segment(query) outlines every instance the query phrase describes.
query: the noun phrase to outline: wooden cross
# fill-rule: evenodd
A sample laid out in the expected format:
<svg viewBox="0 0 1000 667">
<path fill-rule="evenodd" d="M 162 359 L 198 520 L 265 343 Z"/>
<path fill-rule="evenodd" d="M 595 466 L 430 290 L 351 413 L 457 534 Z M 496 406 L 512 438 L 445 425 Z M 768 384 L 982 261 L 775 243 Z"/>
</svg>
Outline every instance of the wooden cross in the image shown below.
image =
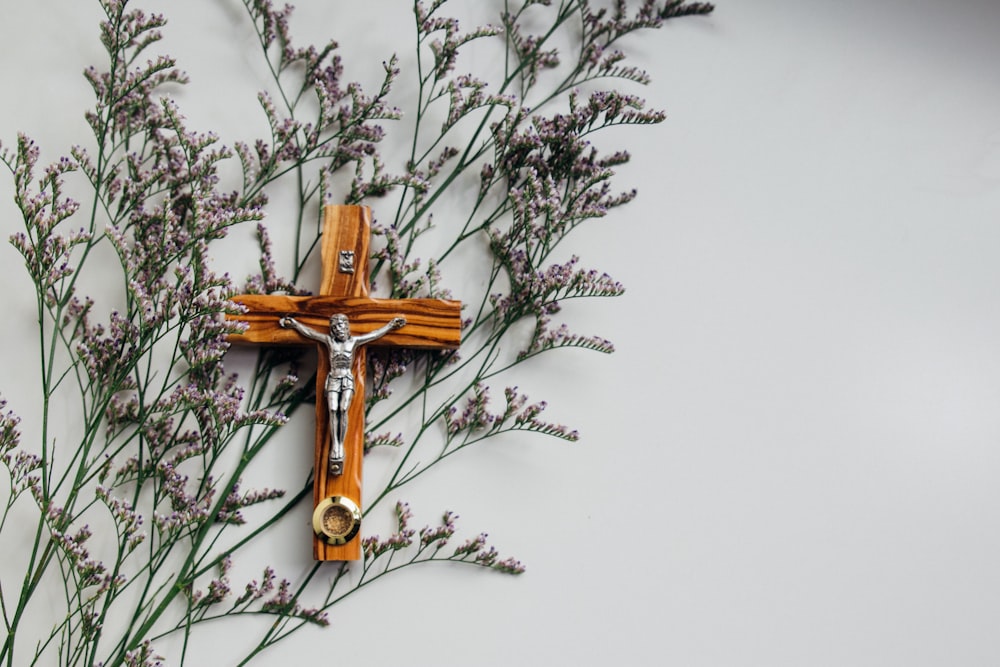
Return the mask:
<svg viewBox="0 0 1000 667">
<path fill-rule="evenodd" d="M 232 299 L 248 308 L 247 312 L 229 318 L 248 322 L 249 328 L 245 333 L 228 337 L 234 343 L 277 345 L 305 345 L 313 343 L 294 330 L 281 327 L 280 319 L 291 317 L 307 326 L 324 333 L 330 330 L 330 316 L 340 313 L 347 316 L 352 336 L 367 334 L 385 325 L 396 317 L 405 317 L 406 325 L 368 344 L 424 349 L 456 349 L 460 341 L 460 302 L 440 299 L 377 299 L 369 297 L 369 247 L 371 212 L 367 206 L 327 206 L 324 211 L 324 227 L 321 250 L 323 270 L 319 296 L 301 297 L 282 295 L 241 295 Z M 318 560 L 359 560 L 361 555 L 359 536 L 363 452 L 366 356 L 363 346 L 355 352 L 352 370 L 355 386 L 355 396 L 348 413 L 343 472 L 338 475 L 331 474 L 327 463 L 330 451 L 329 418 L 324 388 L 329 369 L 328 355 L 324 349 L 319 350 L 316 393 L 316 426 L 314 466 L 314 557 Z"/>
</svg>

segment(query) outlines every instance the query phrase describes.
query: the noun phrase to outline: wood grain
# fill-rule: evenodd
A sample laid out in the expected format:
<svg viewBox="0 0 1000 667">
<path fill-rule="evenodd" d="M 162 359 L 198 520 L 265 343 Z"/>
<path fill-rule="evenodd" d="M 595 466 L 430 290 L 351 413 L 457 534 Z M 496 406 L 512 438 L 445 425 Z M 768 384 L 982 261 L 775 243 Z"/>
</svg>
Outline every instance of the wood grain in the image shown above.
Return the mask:
<svg viewBox="0 0 1000 667">
<path fill-rule="evenodd" d="M 277 321 L 283 316 L 291 316 L 308 326 L 325 333 L 329 332 L 329 316 L 335 313 L 345 314 L 349 319 L 352 336 L 367 333 L 383 325 L 394 317 L 403 316 L 407 321 L 407 325 L 369 344 L 375 346 L 399 346 L 426 349 L 456 349 L 460 342 L 461 316 L 461 303 L 457 301 L 434 299 L 377 299 L 323 296 L 310 297 L 275 295 L 241 295 L 233 299 L 248 309 L 244 314 L 226 316 L 229 320 L 246 321 L 250 327 L 244 334 L 229 336 L 229 342 L 236 344 L 302 345 L 314 344 L 293 330 L 281 328 Z"/>
<path fill-rule="evenodd" d="M 339 495 L 349 498 L 362 508 L 362 466 L 365 417 L 366 354 L 363 346 L 356 351 L 352 371 L 355 382 L 355 397 L 348 411 L 348 426 L 344 441 L 345 462 L 342 475 L 329 476 L 327 463 L 330 450 L 330 425 L 325 390 L 325 380 L 330 370 L 328 356 L 323 349 L 318 349 L 318 365 L 316 387 L 316 404 L 317 422 L 314 467 L 314 509 L 325 498 Z M 329 206 L 324 209 L 324 228 L 321 247 L 322 271 L 320 294 L 342 297 L 366 298 L 369 293 L 368 279 L 371 209 L 360 206 Z M 330 545 L 314 533 L 313 538 L 314 559 L 322 561 L 337 560 L 359 560 L 361 556 L 361 534 L 343 545 Z M 353 273 L 338 272 L 340 250 L 350 250 L 355 254 L 355 268 Z M 322 328 L 328 331 L 331 312 L 326 311 Z"/>
<path fill-rule="evenodd" d="M 322 275 L 319 294 L 352 297 L 366 297 L 370 294 L 368 282 L 371 226 L 371 209 L 366 206 L 341 206 L 325 206 L 324 211 L 324 228 L 321 240 Z M 355 261 L 355 269 L 353 273 L 343 273 L 338 270 L 340 250 L 347 250 L 354 253 Z"/>
</svg>

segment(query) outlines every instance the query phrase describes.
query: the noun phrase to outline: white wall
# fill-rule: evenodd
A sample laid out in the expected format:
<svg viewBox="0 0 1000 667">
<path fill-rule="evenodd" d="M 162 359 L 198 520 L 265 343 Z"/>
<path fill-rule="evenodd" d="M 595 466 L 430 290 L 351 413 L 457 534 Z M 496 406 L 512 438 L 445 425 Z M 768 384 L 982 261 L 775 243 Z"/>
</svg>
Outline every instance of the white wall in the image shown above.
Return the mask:
<svg viewBox="0 0 1000 667">
<path fill-rule="evenodd" d="M 628 285 L 627 296 L 569 312 L 577 329 L 609 336 L 620 350 L 613 357 L 569 353 L 526 375 L 520 385 L 549 400 L 551 415 L 583 432 L 575 446 L 529 437 L 500 452 L 473 452 L 407 495 L 424 520 L 449 507 L 529 566 L 517 580 L 461 569 L 428 568 L 372 588 L 335 611 L 329 631 L 303 633 L 261 664 L 318 659 L 361 665 L 684 665 L 688 666 L 993 665 L 1000 663 L 1000 484 L 1000 90 L 995 71 L 1000 58 L 1000 4 L 986 0 L 939 2 L 758 0 L 722 2 L 712 18 L 679 21 L 631 49 L 655 77 L 646 97 L 669 112 L 669 120 L 631 145 L 635 159 L 619 183 L 639 185 L 640 199 L 614 218 L 580 234 L 575 252 Z M 78 72 L 97 57 L 94 9 L 76 0 L 5 4 L 0 39 L 0 136 L 6 145 L 21 128 L 57 152 L 82 137 L 86 86 Z M 254 127 L 233 96 L 255 94 L 254 58 L 236 1 L 153 3 L 173 20 L 168 45 L 195 80 L 181 102 L 197 128 Z M 300 1 L 311 28 L 357 46 L 365 35 L 375 64 L 405 39 L 393 18 L 407 12 L 406 2 L 332 3 Z M 3 392 L 31 365 L 17 352 L 30 327 L 6 322 Z M 0 249 L 4 285 L 25 286 L 14 250 Z M 4 182 L 3 234 L 14 224 Z M 226 638 L 212 641 L 224 657 Z"/>
</svg>

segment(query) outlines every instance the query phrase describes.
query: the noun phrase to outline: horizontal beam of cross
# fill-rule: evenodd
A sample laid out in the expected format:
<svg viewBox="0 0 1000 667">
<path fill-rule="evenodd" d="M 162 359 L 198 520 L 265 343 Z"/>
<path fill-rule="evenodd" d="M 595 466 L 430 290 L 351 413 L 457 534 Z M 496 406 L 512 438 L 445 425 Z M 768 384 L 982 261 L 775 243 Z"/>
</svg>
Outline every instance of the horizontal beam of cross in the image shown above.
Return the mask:
<svg viewBox="0 0 1000 667">
<path fill-rule="evenodd" d="M 231 343 L 256 343 L 296 345 L 315 345 L 292 330 L 281 328 L 278 321 L 281 316 L 291 316 L 308 326 L 324 332 L 329 328 L 329 313 L 342 313 L 349 318 L 352 335 L 365 334 L 378 328 L 394 317 L 401 316 L 406 318 L 406 328 L 391 332 L 379 340 L 372 342 L 371 346 L 398 346 L 421 349 L 458 349 L 460 341 L 461 302 L 441 299 L 374 299 L 362 297 L 251 295 L 240 295 L 236 301 L 247 308 L 247 312 L 228 318 L 249 323 L 247 332 L 228 336 Z"/>
</svg>

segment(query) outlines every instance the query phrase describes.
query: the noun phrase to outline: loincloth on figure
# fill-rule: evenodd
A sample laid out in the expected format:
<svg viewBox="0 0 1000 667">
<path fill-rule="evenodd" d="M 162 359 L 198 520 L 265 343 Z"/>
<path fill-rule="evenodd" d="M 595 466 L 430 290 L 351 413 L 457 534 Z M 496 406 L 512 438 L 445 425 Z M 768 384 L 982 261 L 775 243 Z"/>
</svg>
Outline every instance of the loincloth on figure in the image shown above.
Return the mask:
<svg viewBox="0 0 1000 667">
<path fill-rule="evenodd" d="M 345 391 L 354 391 L 355 387 L 354 379 L 351 375 L 335 376 L 331 374 L 327 376 L 325 383 L 325 390 L 327 394 L 339 394 Z"/>
</svg>

